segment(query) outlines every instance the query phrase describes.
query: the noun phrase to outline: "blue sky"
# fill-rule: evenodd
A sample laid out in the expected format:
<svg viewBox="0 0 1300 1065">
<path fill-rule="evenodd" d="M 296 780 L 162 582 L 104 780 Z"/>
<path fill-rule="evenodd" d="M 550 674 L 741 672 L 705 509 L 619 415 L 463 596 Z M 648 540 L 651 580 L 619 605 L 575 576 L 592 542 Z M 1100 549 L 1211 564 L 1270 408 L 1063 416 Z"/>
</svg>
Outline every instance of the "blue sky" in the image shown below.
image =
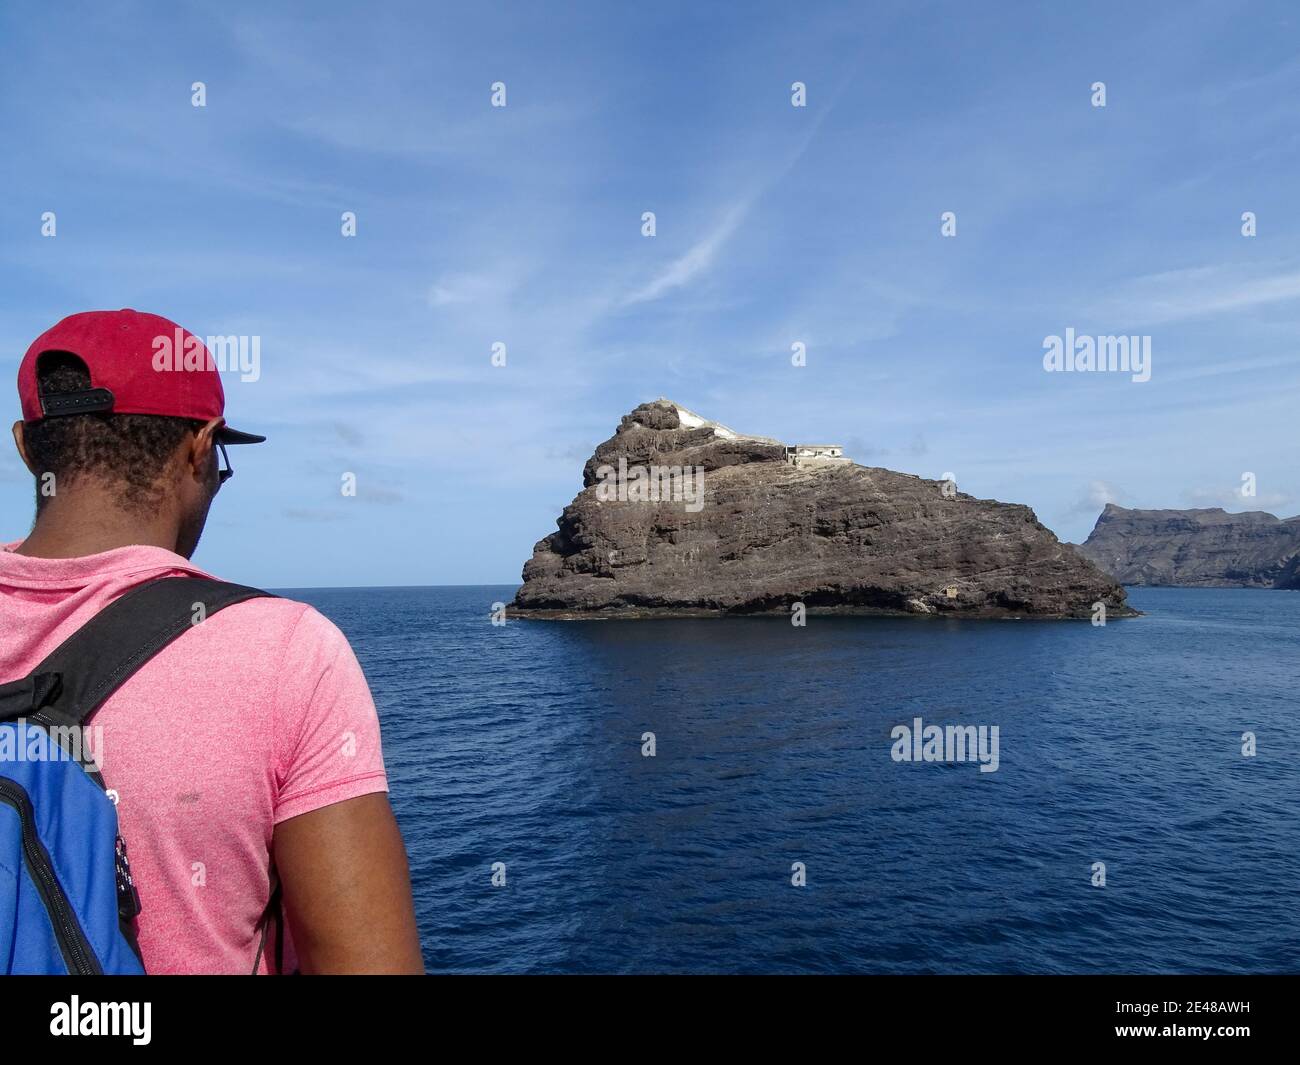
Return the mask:
<svg viewBox="0 0 1300 1065">
<path fill-rule="evenodd" d="M 271 586 L 510 582 L 580 486 L 582 462 L 633 405 L 663 395 L 747 433 L 843 442 L 856 460 L 937 478 L 951 470 L 963 492 L 1027 504 L 1064 539 L 1083 539 L 1106 499 L 1132 506 L 1300 511 L 1297 324 L 1300 317 L 1300 13 L 1290 4 L 428 4 L 37 4 L 18 1 L 0 7 L 0 369 L 9 381 L 31 339 L 68 312 L 125 305 L 170 316 L 197 333 L 261 336 L 261 379 L 226 378 L 230 422 L 271 436 L 269 444 L 232 453 L 239 474 L 220 495 L 196 561 L 229 578 Z M 1043 372 L 1043 339 L 1065 332 L 1152 336 L 1152 378 Z M 0 536 L 18 539 L 31 521 L 30 484 L 6 444 L 0 458 Z M 1244 471 L 1256 474 L 1257 498 L 1235 497 Z M 357 212 L 358 236 L 340 236 L 341 212 Z M 807 107 L 791 107 L 791 82 L 807 83 Z M 57 213 L 57 237 L 40 236 L 42 212 Z M 1241 212 L 1256 212 L 1258 236 L 1241 236 Z M 358 475 L 358 497 L 340 496 L 342 473 Z M 940 236 L 942 212 L 956 212 L 957 236 Z M 192 82 L 207 84 L 207 107 L 191 106 Z M 656 212 L 657 236 L 641 236 L 642 212 Z M 1093 82 L 1106 82 L 1107 107 L 1091 106 Z M 495 81 L 506 83 L 507 107 L 489 105 Z M 790 365 L 793 342 L 807 344 L 807 366 Z M 506 367 L 489 364 L 496 341 L 507 344 Z"/>
</svg>

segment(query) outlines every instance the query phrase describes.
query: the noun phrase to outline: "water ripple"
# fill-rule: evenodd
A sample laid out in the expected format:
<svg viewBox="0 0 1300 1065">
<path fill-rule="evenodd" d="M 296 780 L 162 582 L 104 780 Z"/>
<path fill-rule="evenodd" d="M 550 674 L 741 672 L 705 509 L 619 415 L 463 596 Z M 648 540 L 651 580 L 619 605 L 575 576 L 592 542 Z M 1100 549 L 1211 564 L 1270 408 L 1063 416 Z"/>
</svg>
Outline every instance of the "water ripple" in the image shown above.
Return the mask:
<svg viewBox="0 0 1300 1065">
<path fill-rule="evenodd" d="M 332 618 L 352 640 L 379 704 L 394 801 L 407 841 L 427 964 L 437 972 L 1203 972 L 1294 971 L 1300 967 L 1300 920 L 1294 902 L 1300 829 L 1293 768 L 1300 760 L 1294 665 L 1300 595 L 1228 590 L 1137 590 L 1132 598 L 1148 617 L 1108 625 L 813 618 L 803 630 L 773 619 L 685 620 L 616 624 L 488 623 L 491 603 L 512 598 L 510 587 L 296 591 Z M 982 775 L 974 765 L 898 764 L 889 758 L 891 728 L 920 715 L 927 723 L 999 725 L 1001 768 Z M 807 887 L 790 886 L 793 862 L 806 863 Z M 1259 755 L 1242 757 L 1242 733 L 1256 733 Z M 1091 865 L 1105 862 L 1106 888 L 1091 886 Z M 656 757 L 641 756 L 642 733 L 655 733 Z M 491 886 L 492 863 L 505 862 L 506 886 Z"/>
</svg>

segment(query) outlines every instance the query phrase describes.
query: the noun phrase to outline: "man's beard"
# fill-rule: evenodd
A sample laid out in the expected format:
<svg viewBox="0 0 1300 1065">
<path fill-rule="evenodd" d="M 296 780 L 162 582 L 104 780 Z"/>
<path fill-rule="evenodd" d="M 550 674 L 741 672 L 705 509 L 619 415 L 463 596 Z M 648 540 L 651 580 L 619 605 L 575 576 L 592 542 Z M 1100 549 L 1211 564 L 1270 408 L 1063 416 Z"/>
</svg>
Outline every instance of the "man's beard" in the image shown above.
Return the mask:
<svg viewBox="0 0 1300 1065">
<path fill-rule="evenodd" d="M 191 558 L 196 550 L 205 526 L 209 510 L 215 495 L 215 490 L 209 494 L 201 507 L 196 507 L 194 511 L 186 515 L 178 531 L 176 553 L 187 559 Z"/>
</svg>

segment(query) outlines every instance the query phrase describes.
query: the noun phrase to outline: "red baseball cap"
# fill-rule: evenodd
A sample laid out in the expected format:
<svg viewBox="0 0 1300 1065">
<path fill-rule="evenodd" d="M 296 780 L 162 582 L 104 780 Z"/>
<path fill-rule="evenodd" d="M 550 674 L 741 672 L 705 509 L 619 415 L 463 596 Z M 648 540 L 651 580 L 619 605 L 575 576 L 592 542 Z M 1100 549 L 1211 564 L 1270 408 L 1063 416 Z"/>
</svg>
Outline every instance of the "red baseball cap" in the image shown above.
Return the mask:
<svg viewBox="0 0 1300 1065">
<path fill-rule="evenodd" d="M 66 317 L 33 341 L 19 367 L 18 386 L 24 421 L 33 422 L 47 417 L 88 412 L 158 415 L 206 421 L 224 416 L 224 392 L 217 365 L 203 341 L 172 321 L 157 315 L 126 309 L 115 311 L 88 311 Z M 38 387 L 37 362 L 47 352 L 68 352 L 82 359 L 89 371 L 91 386 L 89 390 L 40 396 Z M 263 442 L 266 437 L 226 427 L 219 430 L 216 438 L 226 444 L 249 444 Z"/>
</svg>

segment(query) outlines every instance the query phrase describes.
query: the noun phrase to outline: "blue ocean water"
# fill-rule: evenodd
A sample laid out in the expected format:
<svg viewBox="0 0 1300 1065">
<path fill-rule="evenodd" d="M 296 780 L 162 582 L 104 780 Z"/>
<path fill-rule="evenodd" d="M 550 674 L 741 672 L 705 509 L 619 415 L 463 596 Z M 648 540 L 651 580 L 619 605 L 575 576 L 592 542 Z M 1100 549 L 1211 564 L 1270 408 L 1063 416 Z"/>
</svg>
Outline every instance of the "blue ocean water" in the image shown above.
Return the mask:
<svg viewBox="0 0 1300 1065">
<path fill-rule="evenodd" d="M 293 591 L 332 618 L 352 640 L 380 708 L 393 801 L 408 845 L 426 961 L 431 972 L 1294 972 L 1300 969 L 1300 703 L 1296 680 L 1300 594 L 1243 590 L 1132 589 L 1131 602 L 1147 616 L 1112 623 L 813 618 L 801 629 L 779 619 L 489 623 L 491 604 L 512 598 L 512 586 Z M 890 730 L 919 716 L 928 724 L 999 725 L 999 769 L 981 774 L 977 765 L 894 762 Z M 791 886 L 793 862 L 805 863 L 807 886 Z M 491 866 L 506 863 L 506 886 L 492 887 Z M 1093 887 L 1092 863 L 1105 862 L 1106 887 Z M 1256 734 L 1257 756 L 1242 756 L 1243 733 Z M 656 756 L 641 755 L 644 732 L 656 734 Z"/>
</svg>

